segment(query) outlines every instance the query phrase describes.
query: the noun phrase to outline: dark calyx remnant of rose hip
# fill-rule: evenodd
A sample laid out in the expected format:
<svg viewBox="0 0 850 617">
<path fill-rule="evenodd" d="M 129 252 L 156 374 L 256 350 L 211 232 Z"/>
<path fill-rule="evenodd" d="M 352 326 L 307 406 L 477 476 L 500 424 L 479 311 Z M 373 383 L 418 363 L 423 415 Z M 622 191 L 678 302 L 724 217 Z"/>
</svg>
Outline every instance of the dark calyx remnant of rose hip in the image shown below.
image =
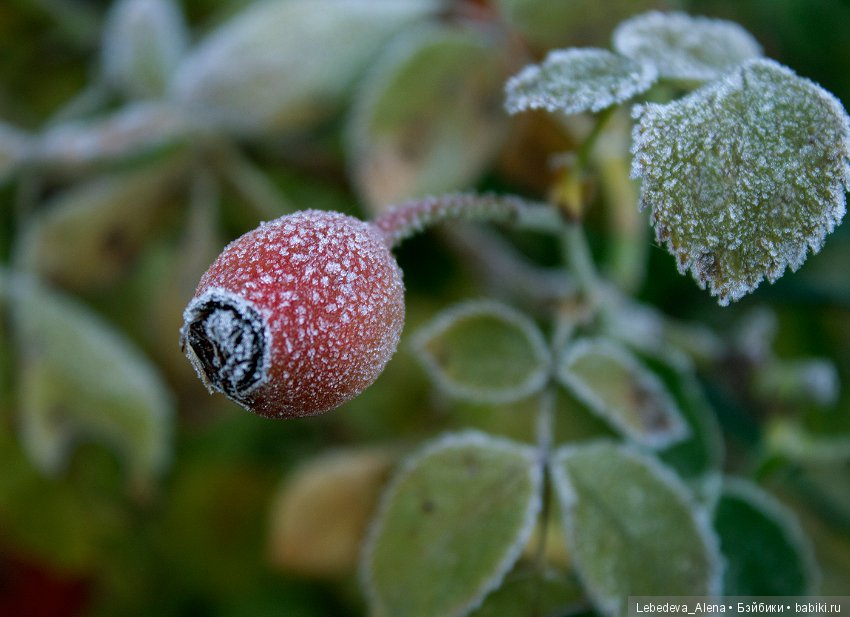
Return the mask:
<svg viewBox="0 0 850 617">
<path fill-rule="evenodd" d="M 221 391 L 235 400 L 242 401 L 263 381 L 267 342 L 262 319 L 257 310 L 245 303 L 234 304 L 223 298 L 209 298 L 193 307 L 191 319 L 186 322 L 182 331 L 181 344 L 184 350 L 188 347 L 194 356 L 193 363 L 210 388 Z"/>
</svg>

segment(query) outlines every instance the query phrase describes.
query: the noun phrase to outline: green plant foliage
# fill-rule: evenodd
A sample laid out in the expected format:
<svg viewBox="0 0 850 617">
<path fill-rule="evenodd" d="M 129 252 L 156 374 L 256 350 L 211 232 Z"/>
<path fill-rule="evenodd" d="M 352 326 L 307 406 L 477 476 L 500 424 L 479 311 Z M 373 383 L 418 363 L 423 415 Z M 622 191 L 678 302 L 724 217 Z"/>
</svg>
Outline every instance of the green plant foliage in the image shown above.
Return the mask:
<svg viewBox="0 0 850 617">
<path fill-rule="evenodd" d="M 35 465 L 47 473 L 56 473 L 64 467 L 73 447 L 79 440 L 93 440 L 110 446 L 126 464 L 132 481 L 144 485 L 164 470 L 170 460 L 173 406 L 170 393 L 156 370 L 130 342 L 83 306 L 28 279 L 17 277 L 8 284 L 7 293 L 13 312 L 19 355 L 19 418 L 21 439 L 25 449 Z"/>
<path fill-rule="evenodd" d="M 711 595 L 719 592 L 722 567 L 716 539 L 705 516 L 678 478 L 654 459 L 621 445 L 598 442 L 562 447 L 556 454 L 551 467 L 557 495 L 563 511 L 564 524 L 574 565 L 597 609 L 607 615 L 624 615 L 626 611 L 628 595 Z"/>
<path fill-rule="evenodd" d="M 0 434 L 0 463 L 4 472 L 0 477 L 0 522 L 4 531 L 5 542 L 28 554 L 37 556 L 45 562 L 60 568 L 66 572 L 84 572 L 91 569 L 98 557 L 99 536 L 108 529 L 102 524 L 112 513 L 99 507 L 95 508 L 90 495 L 84 493 L 79 487 L 47 478 L 34 467 L 10 431 L 3 430 Z"/>
<path fill-rule="evenodd" d="M 361 86 L 349 117 L 347 154 L 352 175 L 365 201 L 377 212 L 407 198 L 465 188 L 474 181 L 494 155 L 505 129 L 505 118 L 496 101 L 505 75 L 501 53 L 491 39 L 474 32 L 457 29 L 430 27 L 406 35 L 388 46 Z"/>
<path fill-rule="evenodd" d="M 703 17 L 694 17 L 681 13 L 663 13 L 654 11 L 630 18 L 618 26 L 613 35 L 613 48 L 625 56 L 656 68 L 659 77 L 690 82 L 699 82 L 713 79 L 751 58 L 761 56 L 761 46 L 744 28 L 735 23 L 723 20 Z"/>
<path fill-rule="evenodd" d="M 547 381 L 550 363 L 548 351 L 542 335 L 531 320 L 511 307 L 491 301 L 470 301 L 444 311 L 418 333 L 414 344 L 418 356 L 436 384 L 447 393 L 460 399 L 482 402 L 505 403 L 518 400 L 539 391 Z"/>
<path fill-rule="evenodd" d="M 104 25 L 102 49 L 102 68 L 105 80 L 114 87 L 132 97 L 158 97 L 164 93 L 171 76 L 188 46 L 188 33 L 180 10 L 173 0 L 118 0 L 112 7 Z"/>
<path fill-rule="evenodd" d="M 786 419 L 777 419 L 772 422 L 766 431 L 766 444 L 769 453 L 783 457 L 795 462 L 813 464 L 832 464 L 850 462 L 850 434 L 845 433 L 837 434 L 813 434 L 794 422 Z"/>
<path fill-rule="evenodd" d="M 724 594 L 741 596 L 802 595 L 814 593 L 816 574 L 812 549 L 793 514 L 785 507 L 755 484 L 745 480 L 726 480 L 714 513 L 714 523 L 726 563 L 724 574 Z"/>
<path fill-rule="evenodd" d="M 707 399 L 692 367 L 656 358 L 644 358 L 645 363 L 662 381 L 674 400 L 688 426 L 689 434 L 687 438 L 660 451 L 658 455 L 663 462 L 677 471 L 682 477 L 690 479 L 697 478 L 720 471 L 724 458 L 724 445 L 720 427 L 715 413 Z"/>
<path fill-rule="evenodd" d="M 698 283 L 725 305 L 754 290 L 765 277 L 772 283 L 789 267 L 795 271 L 804 261 L 809 250 L 818 252 L 826 236 L 841 220 L 845 212 L 845 191 L 850 183 L 850 121 L 840 103 L 826 91 L 775 62 L 758 58 L 684 98 L 665 105 L 649 104 L 635 110 L 639 122 L 634 131 L 633 175 L 641 180 L 641 207 L 650 208 L 656 236 L 675 255 L 681 273 L 690 270 Z"/>
<path fill-rule="evenodd" d="M 584 601 L 583 590 L 575 578 L 562 571 L 554 569 L 547 569 L 542 572 L 529 564 L 521 563 L 505 577 L 504 583 L 496 590 L 487 596 L 481 606 L 470 615 L 470 617 L 515 617 L 528 614 L 551 615 L 561 614 L 563 610 L 582 605 Z"/>
<path fill-rule="evenodd" d="M 475 432 L 448 435 L 430 444 L 407 461 L 386 491 L 366 547 L 362 567 L 362 576 L 369 599 L 371 612 L 375 617 L 459 617 L 467 614 L 479 604 L 487 593 L 498 587 L 517 559 L 530 534 L 541 503 L 542 467 L 533 449 Z"/>
<path fill-rule="evenodd" d="M 850 119 L 836 97 L 762 55 L 761 47 L 848 100 L 850 0 L 188 0 L 0 0 L 0 613 L 241 617 L 624 617 L 629 594 L 846 593 L 850 572 L 850 384 L 850 232 L 837 228 L 825 251 L 800 274 L 760 292 L 756 308 L 720 307 L 690 281 L 690 273 L 724 305 L 801 264 L 844 219 L 850 176 Z M 187 302 L 212 277 L 264 297 L 263 307 L 236 307 L 251 318 L 258 353 L 274 349 L 264 387 L 303 402 L 316 383 L 304 371 L 277 370 L 301 359 L 327 360 L 327 348 L 310 333 L 337 327 L 306 309 L 326 286 L 380 286 L 384 273 L 361 266 L 366 235 L 395 275 L 403 272 L 405 321 L 398 352 L 364 393 L 323 416 L 277 421 L 238 412 L 227 397 L 208 394 L 177 341 Z M 361 218 L 332 262 L 334 237 L 304 233 L 302 216 L 290 216 L 286 233 L 341 279 L 313 277 L 298 251 L 228 251 L 227 266 L 217 257 L 228 242 L 277 218 L 310 209 Z M 220 317 L 208 333 L 247 357 L 226 310 L 210 306 Z M 281 271 L 312 278 L 313 297 L 281 292 Z M 329 364 L 328 393 L 338 393 L 349 377 Z M 368 319 L 373 298 L 362 296 L 349 308 Z M 290 322 L 303 346 L 277 326 Z M 70 586 L 76 598 L 54 597 Z"/>
<path fill-rule="evenodd" d="M 193 109 L 219 127 L 255 135 L 271 130 L 289 130 L 313 124 L 336 110 L 348 90 L 388 39 L 405 26 L 421 20 L 435 10 L 437 3 L 432 0 L 410 0 L 402 3 L 390 0 L 265 0 L 249 5 L 206 37 L 181 63 L 171 83 L 169 98 Z"/>
<path fill-rule="evenodd" d="M 101 176 L 73 187 L 51 200 L 39 214 L 33 217 L 18 246 L 18 267 L 74 290 L 101 288 L 116 281 L 143 248 L 156 229 L 168 197 L 186 167 L 184 158 L 173 158 L 163 162 Z"/>
<path fill-rule="evenodd" d="M 78 171 L 94 166 L 116 166 L 146 157 L 150 157 L 167 149 L 183 145 L 196 133 L 197 128 L 192 119 L 174 107 L 157 101 L 146 101 L 129 104 L 113 112 L 91 118 L 63 122 L 50 127 L 39 136 L 28 153 L 32 161 L 37 164 L 70 172 Z"/>
<path fill-rule="evenodd" d="M 666 447 L 689 436 L 689 430 L 675 401 L 661 380 L 642 364 L 640 360 L 623 347 L 612 340 L 601 339 L 584 339 L 571 343 L 566 349 L 563 357 L 559 363 L 556 375 L 562 384 L 593 411 L 608 422 L 626 437 L 640 444 L 656 448 Z"/>
<path fill-rule="evenodd" d="M 583 48 L 572 48 L 550 52 L 543 63 L 526 67 L 506 83 L 506 108 L 511 114 L 532 109 L 544 109 L 551 112 L 558 111 L 568 114 L 575 114 L 588 111 L 596 112 L 618 103 L 622 103 L 649 89 L 656 79 L 657 74 L 653 66 L 636 62 L 603 49 Z"/>
</svg>

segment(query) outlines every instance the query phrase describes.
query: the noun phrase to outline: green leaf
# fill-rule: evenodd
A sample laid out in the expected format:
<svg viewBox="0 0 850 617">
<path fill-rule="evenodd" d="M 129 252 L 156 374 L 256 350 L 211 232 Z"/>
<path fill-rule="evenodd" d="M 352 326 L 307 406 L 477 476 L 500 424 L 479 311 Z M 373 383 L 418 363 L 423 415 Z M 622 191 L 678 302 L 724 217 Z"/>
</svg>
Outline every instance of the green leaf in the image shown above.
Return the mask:
<svg viewBox="0 0 850 617">
<path fill-rule="evenodd" d="M 154 155 L 165 150 L 187 142 L 197 129 L 195 120 L 173 107 L 154 100 L 129 104 L 107 115 L 79 120 L 72 120 L 50 127 L 37 139 L 31 155 L 38 164 L 74 173 L 98 165 L 106 166 L 129 162 Z"/>
<path fill-rule="evenodd" d="M 625 101 L 649 89 L 658 76 L 651 65 L 643 65 L 603 49 L 573 48 L 550 52 L 543 63 L 526 67 L 506 83 L 506 109 L 512 114 L 533 109 L 544 109 L 550 112 L 560 111 L 569 115 L 589 111 L 596 112 Z"/>
<path fill-rule="evenodd" d="M 793 514 L 774 498 L 751 482 L 739 478 L 725 481 L 721 496 L 714 513 L 714 524 L 726 562 L 723 593 L 727 595 L 754 596 L 782 595 L 787 596 L 813 594 L 816 570 L 812 548 Z"/>
<path fill-rule="evenodd" d="M 689 436 L 688 428 L 676 403 L 661 380 L 656 376 L 636 357 L 625 348 L 611 339 L 581 339 L 569 345 L 558 365 L 557 377 L 576 397 L 626 437 L 640 444 L 656 448 L 666 447 Z"/>
<path fill-rule="evenodd" d="M 421 20 L 436 10 L 438 3 L 434 0 L 355 0 L 267 0 L 250 4 L 206 37 L 181 63 L 171 83 L 171 99 L 194 109 L 214 126 L 242 133 L 262 135 L 267 130 L 290 130 L 323 120 L 338 107 L 346 93 L 390 37 L 405 26 Z"/>
<path fill-rule="evenodd" d="M 574 577 L 562 571 L 554 569 L 541 570 L 533 565 L 521 563 L 506 576 L 503 585 L 487 596 L 482 605 L 469 616 L 472 617 L 515 617 L 527 615 L 561 615 L 572 614 L 569 609 L 586 604 L 583 590 Z"/>
<path fill-rule="evenodd" d="M 156 229 L 162 217 L 167 198 L 185 170 L 184 159 L 172 159 L 143 168 L 106 174 L 72 187 L 56 197 L 32 218 L 22 236 L 18 248 L 18 260 L 21 268 L 72 289 L 81 290 L 103 287 L 115 282 L 132 262 Z"/>
<path fill-rule="evenodd" d="M 470 301 L 445 310 L 416 334 L 414 342 L 415 351 L 436 385 L 453 397 L 474 402 L 507 403 L 519 400 L 537 392 L 546 384 L 550 363 L 546 342 L 534 323 L 525 315 L 506 305 L 491 301 Z"/>
<path fill-rule="evenodd" d="M 103 33 L 102 56 L 103 73 L 107 81 L 131 97 L 157 97 L 163 94 L 173 72 L 188 46 L 188 35 L 182 13 L 173 0 L 120 0 L 113 5 L 106 19 Z"/>
<path fill-rule="evenodd" d="M 761 46 L 744 28 L 733 22 L 705 17 L 695 17 L 679 12 L 665 13 L 653 11 L 630 18 L 618 26 L 613 35 L 613 46 L 616 51 L 639 62 L 656 68 L 660 77 L 678 80 L 699 82 L 714 79 L 723 73 L 752 58 L 761 56 Z"/>
<path fill-rule="evenodd" d="M 506 117 L 496 102 L 504 80 L 502 60 L 491 39 L 472 31 L 432 27 L 405 35 L 388 46 L 364 82 L 355 101 L 348 127 L 348 157 L 354 180 L 365 200 L 379 213 L 389 205 L 408 198 L 469 188 L 497 152 L 506 124 Z"/>
<path fill-rule="evenodd" d="M 842 219 L 845 212 L 845 192 L 850 184 L 850 119 L 835 97 L 775 62 L 760 59 L 749 62 L 723 78 L 709 84 L 682 99 L 665 105 L 651 104 L 636 109 L 639 122 L 634 131 L 633 175 L 641 180 L 641 206 L 651 208 L 657 238 L 676 256 L 680 273 L 690 270 L 700 286 L 707 286 L 722 306 L 754 290 L 765 277 L 772 283 L 789 267 L 795 271 L 804 261 L 809 249 L 817 253 L 826 237 Z"/>
<path fill-rule="evenodd" d="M 561 504 L 569 548 L 577 571 L 598 610 L 612 616 L 626 614 L 628 596 L 633 595 L 712 595 L 720 592 L 722 565 L 715 538 L 704 512 L 698 507 L 684 485 L 674 474 L 655 459 L 624 446 L 611 443 L 598 442 L 577 446 L 563 447 L 557 451 L 552 464 L 552 473 L 557 495 Z"/>
<path fill-rule="evenodd" d="M 46 289 L 32 280 L 19 277 L 12 281 L 8 290 L 12 307 L 19 352 L 19 405 L 21 440 L 33 463 L 45 473 L 56 473 L 64 467 L 74 445 L 81 440 L 92 440 L 110 446 L 126 463 L 132 480 L 143 487 L 152 476 L 163 471 L 170 460 L 173 406 L 170 393 L 152 364 L 128 341 L 85 307 L 67 297 Z"/>
<path fill-rule="evenodd" d="M 705 395 L 692 367 L 687 365 L 678 365 L 660 358 L 643 358 L 647 365 L 662 381 L 675 402 L 689 428 L 689 437 L 658 452 L 659 458 L 685 478 L 691 479 L 715 472 L 721 468 L 724 458 L 724 442 L 717 418 Z"/>
<path fill-rule="evenodd" d="M 373 617 L 461 617 L 477 607 L 487 593 L 498 587 L 517 559 L 531 532 L 541 504 L 542 468 L 534 449 L 476 432 L 448 435 L 432 443 L 408 460 L 386 491 L 365 549 L 363 564 L 363 579 Z"/>
</svg>

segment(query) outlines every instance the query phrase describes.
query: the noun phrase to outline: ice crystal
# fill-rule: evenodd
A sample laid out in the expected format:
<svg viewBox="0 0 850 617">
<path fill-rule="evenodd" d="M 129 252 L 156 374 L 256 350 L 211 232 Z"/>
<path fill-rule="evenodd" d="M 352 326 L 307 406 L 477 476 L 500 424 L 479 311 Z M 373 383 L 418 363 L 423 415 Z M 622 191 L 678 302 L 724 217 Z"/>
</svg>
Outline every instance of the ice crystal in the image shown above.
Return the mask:
<svg viewBox="0 0 850 617">
<path fill-rule="evenodd" d="M 375 380 L 396 349 L 404 319 L 402 275 L 379 230 L 372 225 L 339 213 L 310 210 L 297 212 L 264 224 L 228 245 L 200 281 L 196 295 L 185 312 L 181 339 L 194 365 L 203 364 L 201 378 L 249 410 L 268 417 L 310 416 L 334 408 L 355 396 Z M 260 315 L 261 324 L 254 324 L 253 311 Z M 269 361 L 262 360 L 265 346 L 268 350 Z M 230 312 L 231 316 L 217 316 L 217 311 Z M 253 350 L 239 348 L 244 343 Z"/>
<path fill-rule="evenodd" d="M 589 111 L 596 112 L 629 99 L 647 90 L 656 80 L 657 74 L 655 68 L 648 64 L 641 64 L 603 49 L 590 48 L 586 49 L 573 48 L 552 51 L 542 64 L 528 66 L 506 83 L 506 110 L 512 114 L 532 109 L 544 109 L 551 112 L 557 111 L 573 114 Z"/>
<path fill-rule="evenodd" d="M 666 105 L 650 104 L 635 109 L 633 176 L 642 179 L 640 207 L 650 207 L 658 241 L 665 242 L 677 259 L 680 273 L 690 270 L 701 287 L 707 286 L 723 306 L 754 290 L 765 277 L 772 283 L 789 267 L 795 271 L 804 261 L 809 249 L 817 253 L 825 237 L 844 218 L 846 191 L 850 182 L 850 119 L 836 98 L 815 84 L 771 60 L 755 59 L 682 99 Z"/>
<path fill-rule="evenodd" d="M 621 23 L 613 33 L 613 46 L 616 51 L 639 62 L 654 66 L 662 78 L 692 81 L 704 81 L 716 78 L 726 71 L 750 59 L 761 55 L 761 47 L 747 31 L 737 24 L 724 20 L 702 17 L 695 17 L 682 13 L 665 13 L 653 11 L 633 17 Z"/>
</svg>

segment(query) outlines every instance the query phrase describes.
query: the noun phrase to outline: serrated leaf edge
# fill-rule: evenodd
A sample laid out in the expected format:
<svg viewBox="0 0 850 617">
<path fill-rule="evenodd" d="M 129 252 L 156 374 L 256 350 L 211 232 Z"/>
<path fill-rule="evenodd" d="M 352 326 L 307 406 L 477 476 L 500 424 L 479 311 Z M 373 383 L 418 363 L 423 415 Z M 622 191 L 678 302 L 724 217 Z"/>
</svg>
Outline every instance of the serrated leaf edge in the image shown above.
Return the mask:
<svg viewBox="0 0 850 617">
<path fill-rule="evenodd" d="M 384 490 L 374 516 L 367 531 L 360 557 L 358 577 L 371 609 L 369 614 L 375 617 L 390 617 L 381 606 L 380 598 L 371 573 L 370 565 L 385 515 L 394 497 L 402 483 L 421 461 L 442 450 L 466 446 L 478 446 L 497 447 L 521 456 L 529 462 L 529 476 L 532 486 L 532 497 L 529 501 L 516 540 L 507 552 L 490 579 L 481 586 L 466 604 L 441 617 L 463 617 L 480 607 L 487 595 L 497 589 L 520 556 L 532 533 L 542 507 L 543 465 L 537 448 L 475 430 L 467 430 L 454 433 L 447 433 L 427 443 L 416 452 L 402 461 Z"/>
<path fill-rule="evenodd" d="M 841 222 L 846 212 L 846 194 L 850 189 L 850 118 L 840 101 L 831 93 L 812 80 L 798 75 L 791 69 L 775 61 L 765 58 L 754 58 L 743 63 L 717 79 L 706 84 L 703 88 L 712 88 L 721 85 L 737 87 L 736 82 L 743 79 L 743 72 L 756 64 L 777 69 L 789 76 L 801 80 L 812 88 L 814 92 L 837 117 L 843 117 L 844 131 L 836 138 L 839 142 L 838 150 L 843 150 L 844 154 L 842 181 L 830 187 L 831 200 L 830 207 L 824 208 L 826 216 L 815 236 L 809 239 L 793 258 L 780 261 L 774 273 L 762 273 L 751 285 L 740 283 L 729 289 L 716 287 L 713 279 L 707 281 L 701 280 L 697 268 L 699 251 L 691 251 L 695 254 L 688 260 L 677 259 L 677 269 L 682 276 L 690 270 L 699 287 L 705 290 L 707 282 L 710 295 L 718 297 L 719 306 L 726 306 L 732 301 L 736 301 L 758 288 L 765 279 L 772 284 L 784 275 L 786 268 L 794 272 L 806 261 L 810 249 L 813 255 L 818 253 L 826 238 Z M 670 106 L 678 105 L 691 98 L 702 96 L 702 88 L 682 98 L 668 103 L 649 103 L 633 106 L 632 117 L 635 121 L 632 133 L 632 155 L 631 178 L 641 182 L 639 206 L 642 211 L 648 206 L 644 197 L 643 180 L 649 176 L 638 155 L 647 141 L 644 137 L 643 120 L 647 113 L 653 113 Z M 671 255 L 677 255 L 671 236 L 663 238 L 653 222 L 657 242 L 664 244 Z"/>
<path fill-rule="evenodd" d="M 562 512 L 562 522 L 568 542 L 572 542 L 575 535 L 571 512 L 578 499 L 574 490 L 562 467 L 563 463 L 577 451 L 613 445 L 625 456 L 643 465 L 651 471 L 693 515 L 696 531 L 703 541 L 710 561 L 711 576 L 707 582 L 707 596 L 717 596 L 721 594 L 725 561 L 720 550 L 719 539 L 713 528 L 708 511 L 702 507 L 682 480 L 669 468 L 655 458 L 644 453 L 632 446 L 603 439 L 576 445 L 562 446 L 555 451 L 551 459 L 549 469 Z M 572 557 L 578 566 L 574 571 L 596 607 L 602 612 L 612 617 L 618 617 L 618 604 L 615 599 L 598 596 L 597 592 L 585 579 L 579 559 L 573 553 Z"/>
<path fill-rule="evenodd" d="M 471 300 L 453 306 L 439 313 L 433 320 L 422 327 L 413 335 L 412 348 L 434 384 L 441 390 L 452 397 L 473 402 L 496 404 L 505 404 L 515 402 L 538 392 L 544 387 L 550 375 L 552 362 L 548 347 L 542 334 L 535 324 L 524 314 L 508 305 L 492 300 Z M 533 354 L 539 365 L 537 370 L 531 372 L 524 382 L 515 387 L 489 390 L 468 387 L 446 378 L 440 366 L 432 358 L 431 354 L 425 349 L 429 340 L 448 330 L 456 320 L 475 316 L 486 315 L 498 317 L 520 329 L 529 341 Z"/>
<path fill-rule="evenodd" d="M 568 48 L 551 50 L 542 63 L 528 65 L 508 80 L 505 85 L 506 100 L 504 105 L 507 112 L 512 115 L 530 110 L 543 109 L 549 112 L 559 111 L 571 115 L 589 111 L 597 112 L 617 104 L 625 102 L 646 91 L 656 82 L 658 75 L 656 68 L 650 64 L 637 62 L 625 56 L 600 48 Z M 630 83 L 624 78 L 624 86 L 619 94 L 613 96 L 607 104 L 601 104 L 597 101 L 590 105 L 568 104 L 569 101 L 559 102 L 538 100 L 522 102 L 512 99 L 513 90 L 526 82 L 536 79 L 541 72 L 555 64 L 574 59 L 608 55 L 611 59 L 622 60 L 626 65 L 630 65 L 638 77 Z"/>
<path fill-rule="evenodd" d="M 565 350 L 557 365 L 556 378 L 564 386 L 593 412 L 634 442 L 658 450 L 677 444 L 691 436 L 691 430 L 675 400 L 661 380 L 633 354 L 624 346 L 609 339 L 597 338 L 584 338 L 571 343 Z M 611 358 L 619 361 L 636 375 L 643 386 L 665 401 L 666 406 L 672 411 L 673 426 L 669 431 L 661 432 L 644 433 L 637 430 L 631 425 L 623 421 L 617 413 L 612 413 L 609 407 L 578 379 L 572 373 L 568 367 L 577 357 L 593 349 L 602 351 Z"/>
<path fill-rule="evenodd" d="M 754 507 L 776 523 L 790 545 L 796 549 L 801 559 L 804 571 L 807 576 L 808 588 L 803 592 L 808 595 L 814 594 L 818 586 L 821 576 L 813 546 L 796 517 L 789 508 L 772 495 L 753 482 L 740 477 L 725 477 L 722 486 L 717 502 L 726 495 L 739 499 Z"/>
<path fill-rule="evenodd" d="M 682 11 L 665 12 L 652 10 L 629 18 L 620 23 L 612 33 L 612 46 L 618 53 L 635 61 L 652 65 L 662 78 L 674 80 L 691 80 L 703 82 L 717 78 L 724 72 L 717 69 L 687 75 L 681 74 L 665 74 L 651 59 L 632 56 L 628 51 L 624 51 L 622 43 L 623 33 L 638 23 L 654 20 L 678 31 L 692 31 L 695 26 L 723 27 L 729 33 L 750 45 L 754 57 L 759 57 L 763 52 L 763 48 L 749 31 L 734 21 L 698 15 L 691 15 Z"/>
</svg>

